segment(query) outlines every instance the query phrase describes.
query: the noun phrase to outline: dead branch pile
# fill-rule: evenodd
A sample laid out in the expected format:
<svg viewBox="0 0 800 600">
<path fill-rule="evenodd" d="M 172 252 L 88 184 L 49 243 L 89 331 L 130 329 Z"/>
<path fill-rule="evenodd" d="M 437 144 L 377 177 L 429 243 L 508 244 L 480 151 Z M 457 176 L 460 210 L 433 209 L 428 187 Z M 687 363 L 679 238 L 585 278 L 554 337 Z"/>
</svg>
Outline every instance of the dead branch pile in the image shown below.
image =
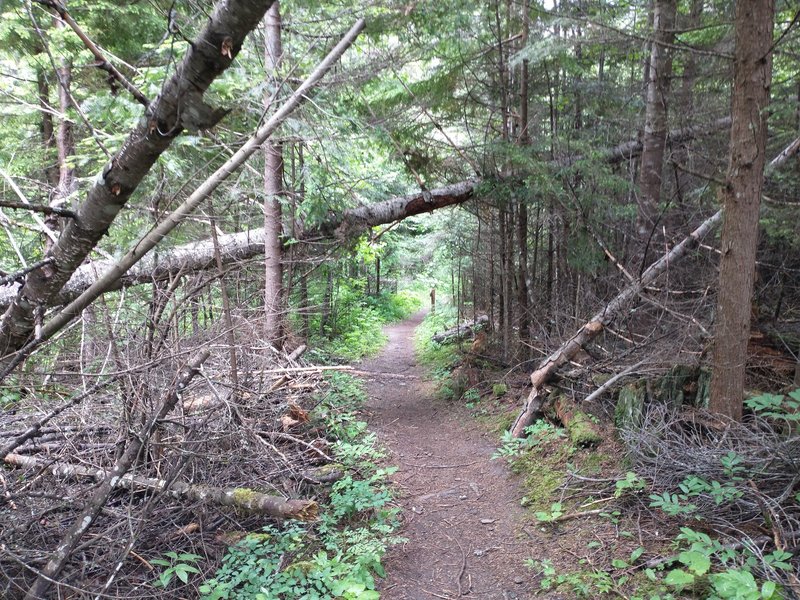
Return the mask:
<svg viewBox="0 0 800 600">
<path fill-rule="evenodd" d="M 751 415 L 742 423 L 697 409 L 674 410 L 659 404 L 652 404 L 643 416 L 640 428 L 620 430 L 620 435 L 627 448 L 634 472 L 648 482 L 649 495 L 642 498 L 649 508 L 654 505 L 652 495 L 670 494 L 684 508 L 674 514 L 689 524 L 697 522 L 696 528 L 708 528 L 721 536 L 737 540 L 753 540 L 767 535 L 769 548 L 795 553 L 800 545 L 800 505 L 796 498 L 800 485 L 800 434 L 785 423 L 768 421 Z M 763 575 L 781 580 L 783 575 L 770 572 Z M 657 519 L 664 519 L 664 512 L 658 511 L 652 514 Z M 761 551 L 755 544 L 749 544 L 758 557 Z M 791 586 L 797 581 L 786 581 Z"/>
<path fill-rule="evenodd" d="M 743 424 L 699 409 L 673 411 L 662 405 L 651 405 L 643 417 L 641 429 L 621 429 L 620 435 L 627 448 L 636 472 L 650 481 L 655 492 L 678 490 L 687 478 L 695 476 L 709 482 L 717 482 L 729 489 L 730 500 L 718 503 L 712 494 L 704 493 L 689 496 L 696 509 L 696 514 L 720 527 L 741 527 L 751 523 L 763 521 L 765 508 L 780 518 L 773 525 L 781 528 L 780 537 L 793 546 L 800 544 L 800 507 L 793 497 L 800 482 L 800 435 L 780 433 L 770 422 L 751 416 Z"/>
<path fill-rule="evenodd" d="M 322 370 L 258 344 L 238 347 L 238 385 L 232 384 L 226 349 L 220 350 L 219 331 L 212 331 L 204 342 L 213 349 L 210 358 L 187 378 L 187 353 L 174 346 L 154 360 L 138 360 L 82 393 L 73 393 L 57 404 L 37 391 L 0 416 L 0 572 L 0 598 L 21 598 L 46 577 L 68 537 L 71 549 L 55 579 L 61 591 L 71 597 L 192 597 L 196 590 L 178 585 L 164 591 L 153 586 L 159 571 L 150 561 L 170 551 L 195 553 L 206 559 L 195 564 L 209 576 L 229 541 L 244 532 L 259 529 L 269 517 L 313 519 L 323 485 L 342 477 L 331 457 L 331 442 L 312 412 L 325 385 Z M 80 526 L 88 513 L 90 527 Z"/>
</svg>

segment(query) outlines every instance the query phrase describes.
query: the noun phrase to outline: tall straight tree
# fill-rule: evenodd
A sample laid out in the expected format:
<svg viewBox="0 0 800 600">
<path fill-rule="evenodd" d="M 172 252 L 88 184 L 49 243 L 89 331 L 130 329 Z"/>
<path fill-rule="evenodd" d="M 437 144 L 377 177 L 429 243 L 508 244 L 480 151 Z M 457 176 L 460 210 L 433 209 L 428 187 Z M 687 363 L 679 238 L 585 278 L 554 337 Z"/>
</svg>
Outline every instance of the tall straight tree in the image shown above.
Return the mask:
<svg viewBox="0 0 800 600">
<path fill-rule="evenodd" d="M 265 337 L 271 344 L 280 345 L 284 304 L 282 256 L 282 222 L 281 197 L 284 191 L 283 181 L 284 167 L 282 146 L 279 141 L 267 140 L 264 145 L 265 164 L 264 179 L 265 252 Z M 265 18 L 265 66 L 268 83 L 266 101 L 266 109 L 279 95 L 278 91 L 281 84 L 279 71 L 282 61 L 282 53 L 280 4 L 277 0 L 267 12 Z"/>
<path fill-rule="evenodd" d="M 530 354 L 529 340 L 530 336 L 530 304 L 529 300 L 530 276 L 528 261 L 528 229 L 527 198 L 520 198 L 518 206 L 517 232 L 518 250 L 519 255 L 517 280 L 518 286 L 520 356 L 523 360 L 528 358 Z M 530 145 L 528 104 L 529 100 L 529 59 L 523 59 L 520 66 L 519 83 L 519 119 L 517 143 L 522 147 Z M 522 35 L 520 44 L 523 49 L 528 43 L 530 27 L 530 0 L 524 0 L 522 8 Z"/>
<path fill-rule="evenodd" d="M 639 239 L 646 239 L 658 219 L 658 210 L 662 181 L 663 161 L 667 135 L 667 98 L 672 70 L 669 47 L 673 41 L 676 16 L 676 0 L 654 0 L 653 21 L 654 35 L 651 46 L 649 62 L 645 70 L 646 96 L 645 121 L 641 162 L 639 211 L 637 223 Z"/>
<path fill-rule="evenodd" d="M 742 415 L 743 397 L 758 235 L 759 213 L 764 175 L 767 128 L 767 108 L 770 99 L 774 6 L 774 0 L 749 0 L 737 2 L 735 16 L 735 55 L 731 110 L 730 158 L 726 184 L 720 193 L 724 211 L 724 220 L 721 237 L 720 277 L 712 377 L 709 409 L 737 419 Z"/>
</svg>

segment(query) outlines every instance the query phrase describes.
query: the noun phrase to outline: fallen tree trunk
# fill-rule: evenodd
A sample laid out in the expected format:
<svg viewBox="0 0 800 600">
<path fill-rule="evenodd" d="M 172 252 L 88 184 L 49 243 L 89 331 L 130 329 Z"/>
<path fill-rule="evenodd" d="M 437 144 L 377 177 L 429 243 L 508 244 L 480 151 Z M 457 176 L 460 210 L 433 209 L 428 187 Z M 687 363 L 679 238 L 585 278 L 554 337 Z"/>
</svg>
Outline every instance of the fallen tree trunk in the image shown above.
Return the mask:
<svg viewBox="0 0 800 600">
<path fill-rule="evenodd" d="M 159 493 L 167 493 L 175 497 L 213 505 L 232 507 L 250 514 L 263 514 L 278 518 L 306 521 L 315 520 L 317 513 L 317 504 L 314 500 L 286 499 L 261 493 L 248 488 L 222 488 L 178 481 L 168 484 L 166 480 L 126 474 L 114 481 L 113 487 L 135 491 L 153 491 Z M 33 457 L 16 454 L 7 454 L 3 460 L 7 464 L 23 468 L 44 468 L 55 477 L 86 478 L 101 481 L 109 478 L 110 472 L 102 469 L 94 469 L 75 464 L 58 462 L 54 463 Z"/>
<path fill-rule="evenodd" d="M 334 237 L 340 239 L 351 236 L 373 226 L 392 222 L 446 207 L 463 203 L 472 198 L 476 187 L 482 181 L 478 179 L 471 179 L 440 188 L 421 192 L 347 210 L 343 212 L 341 216 L 332 218 L 319 226 L 301 234 L 301 240 L 309 240 L 319 237 L 327 238 Z"/>
<path fill-rule="evenodd" d="M 366 25 L 363 18 L 357 21 L 305 80 L 242 147 L 197 188 L 189 196 L 184 202 L 140 240 L 126 255 L 112 266 L 82 293 L 37 331 L 36 339 L 23 346 L 27 340 L 27 335 L 23 338 L 12 336 L 4 338 L 0 331 L 0 357 L 4 349 L 7 354 L 0 359 L 0 381 L 39 346 L 50 339 L 73 319 L 80 315 L 92 302 L 115 285 L 118 279 L 124 275 L 181 223 L 232 174 L 252 156 L 274 132 L 285 119 L 307 98 L 309 93 L 352 44 Z M 216 249 L 219 240 L 212 240 L 212 246 Z"/>
<path fill-rule="evenodd" d="M 554 415 L 564 426 L 568 433 L 570 441 L 574 446 L 581 447 L 593 447 L 599 445 L 603 439 L 598 426 L 593 422 L 588 414 L 580 410 L 574 402 L 570 400 L 564 395 L 560 395 L 555 402 L 553 407 Z"/>
<path fill-rule="evenodd" d="M 728 116 L 716 120 L 709 124 L 692 126 L 671 130 L 667 136 L 667 144 L 678 144 L 711 134 L 730 127 L 732 118 Z M 623 162 L 641 154 L 643 147 L 643 141 L 637 138 L 605 151 L 601 155 L 603 160 L 612 164 Z M 580 157 L 566 160 L 566 166 L 576 163 Z"/>
<path fill-rule="evenodd" d="M 476 179 L 429 191 L 428 195 L 421 193 L 389 199 L 371 206 L 352 209 L 318 227 L 300 234 L 303 240 L 319 239 L 335 235 L 342 236 L 351 234 L 359 229 L 403 219 L 410 216 L 465 202 L 473 196 Z M 216 266 L 213 240 L 207 239 L 160 251 L 158 256 L 149 253 L 134 266 L 108 286 L 108 291 L 117 290 L 134 285 L 171 280 L 176 274 L 205 270 Z M 248 231 L 218 236 L 220 257 L 224 266 L 262 255 L 264 251 L 264 232 L 263 227 Z M 71 302 L 112 269 L 116 263 L 109 261 L 96 261 L 80 267 L 49 305 L 53 306 Z M 16 284 L 0 288 L 0 307 L 7 307 L 15 298 L 20 286 Z"/>
<path fill-rule="evenodd" d="M 442 344 L 462 339 L 472 334 L 476 331 L 482 328 L 489 323 L 489 317 L 486 315 L 481 315 L 472 322 L 465 322 L 443 332 L 437 333 L 431 338 L 434 342 Z"/>
<path fill-rule="evenodd" d="M 374 204 L 346 210 L 340 215 L 336 215 L 319 225 L 301 232 L 298 237 L 300 241 L 313 241 L 331 237 L 342 238 L 356 234 L 366 228 L 396 221 L 415 215 L 465 203 L 472 198 L 481 179 L 471 179 L 431 190 L 389 199 Z M 204 270 L 216 266 L 213 241 L 208 239 L 161 251 L 157 259 L 152 255 L 145 256 L 138 264 L 116 280 L 108 289 L 112 291 L 139 284 L 169 280 L 179 273 Z M 264 251 L 264 229 L 258 228 L 249 231 L 219 236 L 220 258 L 225 265 L 262 255 Z M 49 299 L 48 306 L 55 306 L 71 302 L 113 267 L 112 261 L 95 261 L 77 269 L 58 294 Z M 681 143 L 719 130 L 730 124 L 730 117 L 725 117 L 705 126 L 688 127 L 671 131 L 669 138 L 673 143 Z M 613 164 L 641 154 L 642 143 L 637 138 L 602 152 L 603 160 Z M 0 308 L 7 308 L 16 297 L 20 286 L 13 284 L 0 288 Z M 576 163 L 582 156 L 554 161 L 553 166 L 565 167 Z"/>
<path fill-rule="evenodd" d="M 583 346 L 595 337 L 621 313 L 642 291 L 646 287 L 652 283 L 671 265 L 682 258 L 690 250 L 698 246 L 701 239 L 722 221 L 723 212 L 720 210 L 705 221 L 690 234 L 657 261 L 648 267 L 639 278 L 632 282 L 555 351 L 542 361 L 530 377 L 533 387 L 523 404 L 522 408 L 511 429 L 512 435 L 517 438 L 524 437 L 524 429 L 532 423 L 536 417 L 540 415 L 545 401 L 541 393 L 542 386 L 556 373 L 559 368 L 571 360 Z M 765 169 L 767 176 L 787 162 L 790 157 L 800 151 L 800 137 L 787 146 Z"/>
<path fill-rule="evenodd" d="M 641 276 L 629 285 L 616 297 L 597 313 L 570 338 L 549 356 L 542 361 L 530 377 L 533 386 L 511 430 L 513 436 L 519 438 L 524 436 L 524 429 L 528 426 L 541 414 L 544 401 L 541 391 L 542 386 L 554 375 L 559 368 L 571 360 L 583 346 L 595 337 L 623 311 L 639 294 L 643 289 L 657 279 L 672 264 L 679 260 L 690 250 L 698 246 L 701 239 L 721 221 L 723 211 L 719 211 L 706 220 L 687 237 L 644 271 Z"/>
</svg>

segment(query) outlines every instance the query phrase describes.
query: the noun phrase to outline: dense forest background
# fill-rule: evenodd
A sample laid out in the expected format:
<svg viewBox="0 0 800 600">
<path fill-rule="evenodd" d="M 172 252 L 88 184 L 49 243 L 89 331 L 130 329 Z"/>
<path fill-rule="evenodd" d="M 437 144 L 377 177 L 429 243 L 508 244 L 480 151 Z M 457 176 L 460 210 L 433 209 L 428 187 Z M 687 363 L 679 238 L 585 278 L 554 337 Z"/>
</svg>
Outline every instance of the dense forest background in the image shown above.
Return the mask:
<svg viewBox="0 0 800 600">
<path fill-rule="evenodd" d="M 488 315 L 487 336 L 471 352 L 494 369 L 533 376 L 533 389 L 520 390 L 519 436 L 544 409 L 537 395 L 560 367 L 657 378 L 679 365 L 694 373 L 692 397 L 722 417 L 743 418 L 745 390 L 781 394 L 800 386 L 800 238 L 796 154 L 800 134 L 797 7 L 788 1 L 638 0 L 497 0 L 478 4 L 452 0 L 365 3 L 229 0 L 0 2 L 0 455 L 39 472 L 30 482 L 10 468 L 2 473 L 0 560 L 9 582 L 2 593 L 45 598 L 51 580 L 64 576 L 67 590 L 132 590 L 149 576 L 121 566 L 149 522 L 174 529 L 197 520 L 170 512 L 169 501 L 148 492 L 120 501 L 124 517 L 105 507 L 114 485 L 49 497 L 42 474 L 54 465 L 106 470 L 106 482 L 132 471 L 153 481 L 207 483 L 219 492 L 250 485 L 255 472 L 278 493 L 287 465 L 316 482 L 305 470 L 330 449 L 292 441 L 297 458 L 277 442 L 308 419 L 306 400 L 333 383 L 299 360 L 332 367 L 378 350 L 382 325 L 429 304 L 433 287 L 441 328 Z M 89 522 L 121 532 L 112 543 L 84 538 Z M 261 512 L 283 517 L 308 511 L 310 505 L 272 507 Z M 163 419 L 179 403 L 189 421 Z M 572 386 L 580 397 L 592 391 L 585 378 Z M 345 427 L 331 407 L 326 427 Z M 148 540 L 163 553 L 178 543 Z M 191 401 L 213 410 L 192 416 Z"/>
</svg>

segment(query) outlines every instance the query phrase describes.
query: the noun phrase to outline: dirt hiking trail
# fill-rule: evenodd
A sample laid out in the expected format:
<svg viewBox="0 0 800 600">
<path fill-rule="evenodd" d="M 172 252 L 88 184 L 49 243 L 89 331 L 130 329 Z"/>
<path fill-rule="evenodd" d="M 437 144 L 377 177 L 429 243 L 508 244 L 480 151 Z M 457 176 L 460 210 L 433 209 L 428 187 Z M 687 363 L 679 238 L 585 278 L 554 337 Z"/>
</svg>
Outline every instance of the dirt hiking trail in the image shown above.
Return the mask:
<svg viewBox="0 0 800 600">
<path fill-rule="evenodd" d="M 388 342 L 379 356 L 364 362 L 363 368 L 375 374 L 366 379 L 370 399 L 367 408 L 369 425 L 389 451 L 389 464 L 400 467 L 392 478 L 402 510 L 403 524 L 399 534 L 409 541 L 392 548 L 385 558 L 387 577 L 379 586 L 385 600 L 469 598 L 507 600 L 533 598 L 535 588 L 531 570 L 522 564 L 526 558 L 538 558 L 545 549 L 536 540 L 536 528 L 524 527 L 524 513 L 519 502 L 522 495 L 502 460 L 490 460 L 497 444 L 475 422 L 464 405 L 434 400 L 434 385 L 428 380 L 424 366 L 417 363 L 413 347 L 413 333 L 425 315 L 421 313 L 405 321 L 387 328 Z"/>
</svg>

